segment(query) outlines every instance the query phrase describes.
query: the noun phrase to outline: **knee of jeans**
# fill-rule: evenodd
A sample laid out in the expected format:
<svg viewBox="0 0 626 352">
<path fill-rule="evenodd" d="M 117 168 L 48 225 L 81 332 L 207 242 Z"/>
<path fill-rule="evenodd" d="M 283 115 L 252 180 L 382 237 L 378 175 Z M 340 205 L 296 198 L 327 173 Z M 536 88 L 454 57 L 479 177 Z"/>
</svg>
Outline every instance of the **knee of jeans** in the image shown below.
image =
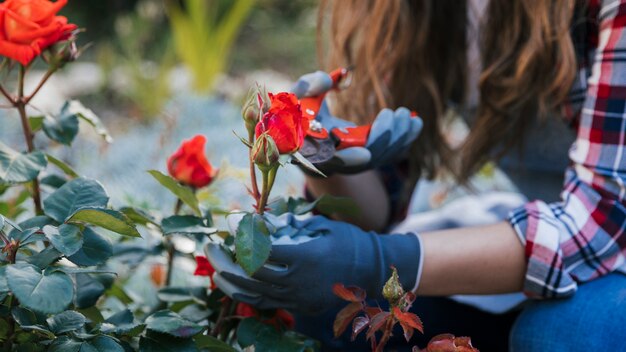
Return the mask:
<svg viewBox="0 0 626 352">
<path fill-rule="evenodd" d="M 579 286 L 578 292 L 571 298 L 554 300 L 534 301 L 529 302 L 517 319 L 510 333 L 510 350 L 514 352 L 550 351 L 554 352 L 565 351 L 593 351 L 597 350 L 608 351 L 619 350 L 623 348 L 623 328 L 626 324 L 626 276 L 619 274 L 610 274 Z"/>
</svg>

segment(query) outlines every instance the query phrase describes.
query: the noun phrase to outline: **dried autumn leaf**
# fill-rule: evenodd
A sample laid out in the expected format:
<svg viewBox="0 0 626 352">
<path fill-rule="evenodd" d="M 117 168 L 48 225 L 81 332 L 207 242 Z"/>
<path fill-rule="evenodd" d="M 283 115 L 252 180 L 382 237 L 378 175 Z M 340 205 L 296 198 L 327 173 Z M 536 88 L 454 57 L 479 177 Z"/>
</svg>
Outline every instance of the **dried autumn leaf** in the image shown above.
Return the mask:
<svg viewBox="0 0 626 352">
<path fill-rule="evenodd" d="M 361 333 L 365 328 L 369 326 L 370 322 L 369 318 L 365 316 L 361 316 L 354 319 L 352 327 L 352 335 L 351 340 L 353 341 L 355 340 L 357 335 Z"/>
<path fill-rule="evenodd" d="M 337 337 L 341 336 L 358 313 L 362 311 L 363 307 L 362 302 L 353 302 L 348 305 L 338 312 L 334 322 L 333 327 L 334 336 Z"/>
<path fill-rule="evenodd" d="M 372 318 L 379 313 L 383 311 L 382 310 L 380 307 L 369 307 L 369 306 L 365 308 L 365 311 L 366 313 L 370 319 Z"/>
<path fill-rule="evenodd" d="M 342 283 L 335 283 L 332 288 L 334 294 L 343 299 L 352 302 L 361 302 L 365 300 L 366 296 L 366 292 L 362 289 L 358 287 L 354 286 L 345 287 Z"/>
</svg>

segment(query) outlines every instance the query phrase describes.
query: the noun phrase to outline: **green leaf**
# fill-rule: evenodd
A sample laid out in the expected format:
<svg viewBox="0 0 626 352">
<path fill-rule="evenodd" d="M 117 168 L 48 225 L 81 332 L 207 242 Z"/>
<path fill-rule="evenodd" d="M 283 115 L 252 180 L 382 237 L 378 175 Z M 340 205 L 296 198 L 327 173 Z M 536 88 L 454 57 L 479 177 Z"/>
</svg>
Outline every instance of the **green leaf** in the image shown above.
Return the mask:
<svg viewBox="0 0 626 352">
<path fill-rule="evenodd" d="M 157 294 L 159 299 L 166 302 L 181 302 L 196 299 L 203 302 L 206 297 L 206 287 L 200 286 L 170 287 L 172 286 L 160 289 Z"/>
<path fill-rule="evenodd" d="M 8 285 L 11 290 L 19 300 L 22 305 L 32 310 L 44 313 L 58 313 L 62 311 L 71 303 L 74 292 L 73 282 L 67 274 L 58 271 L 41 273 L 43 272 L 34 265 L 21 263 L 8 266 L 6 270 Z"/>
<path fill-rule="evenodd" d="M 67 218 L 81 208 L 88 207 L 105 207 L 108 203 L 109 198 L 101 184 L 97 181 L 85 178 L 77 178 L 68 182 L 45 199 L 43 203 L 45 213 L 59 223 L 65 222 Z"/>
<path fill-rule="evenodd" d="M 89 345 L 95 349 L 92 351 L 103 352 L 124 352 L 124 348 L 119 344 L 112 338 L 104 335 L 100 335 L 89 341 Z M 88 349 L 81 348 L 81 351 Z"/>
<path fill-rule="evenodd" d="M 146 321 L 147 328 L 153 331 L 159 332 L 182 338 L 190 337 L 199 333 L 205 329 L 201 326 L 184 318 L 174 312 L 163 310 L 155 313 L 147 318 Z"/>
<path fill-rule="evenodd" d="M 102 331 L 105 333 L 126 334 L 135 335 L 140 333 L 144 330 L 145 326 L 144 324 L 141 324 L 135 321 L 133 314 L 129 309 L 126 309 L 116 313 L 107 319 L 106 320 L 102 327 Z"/>
<path fill-rule="evenodd" d="M 224 342 L 212 336 L 206 335 L 195 336 L 194 338 L 197 347 L 201 349 L 206 349 L 212 352 L 236 352 L 237 350 L 232 347 Z"/>
<path fill-rule="evenodd" d="M 65 178 L 61 176 L 54 174 L 50 174 L 40 179 L 40 185 L 43 185 L 48 186 L 54 189 L 57 189 L 63 186 L 68 180 Z"/>
<path fill-rule="evenodd" d="M 79 352 L 83 343 L 78 341 L 73 340 L 67 336 L 61 336 L 53 341 L 48 350 L 48 352 Z"/>
<path fill-rule="evenodd" d="M 56 119 L 51 116 L 45 116 L 42 127 L 44 132 L 50 139 L 65 145 L 70 146 L 79 131 L 79 123 L 78 116 L 74 114 L 67 114 L 62 110 L 60 115 Z"/>
<path fill-rule="evenodd" d="M 146 335 L 141 337 L 139 344 L 139 352 L 197 352 L 198 350 L 192 338 L 183 339 L 179 338 L 176 338 L 166 334 L 161 334 L 154 332 L 148 332 Z"/>
<path fill-rule="evenodd" d="M 242 320 L 237 329 L 237 339 L 240 346 L 245 348 L 246 347 L 254 345 L 254 350 L 258 352 L 295 352 L 314 351 L 318 349 L 315 342 L 309 339 L 304 336 L 288 332 L 281 333 L 271 326 L 264 324 L 255 318 L 247 318 Z"/>
<path fill-rule="evenodd" d="M 81 314 L 74 311 L 69 310 L 63 312 L 59 314 L 54 315 L 47 319 L 48 326 L 53 333 L 57 334 L 61 334 L 65 332 L 77 330 L 83 327 L 87 321 L 85 317 Z"/>
<path fill-rule="evenodd" d="M 163 219 L 161 225 L 164 234 L 166 235 L 178 233 L 179 234 L 204 234 L 209 235 L 217 232 L 217 228 L 207 227 L 205 223 L 205 219 L 199 217 L 188 215 L 176 215 Z"/>
<path fill-rule="evenodd" d="M 62 108 L 61 115 L 66 114 L 74 114 L 88 123 L 95 129 L 96 133 L 102 137 L 107 143 L 112 143 L 113 139 L 107 130 L 102 123 L 99 117 L 91 110 L 83 106 L 79 101 L 75 100 L 71 100 L 66 102 Z"/>
<path fill-rule="evenodd" d="M 31 131 L 32 132 L 34 133 L 38 131 L 42 128 L 44 119 L 45 119 L 45 116 L 41 115 L 43 116 L 30 116 L 28 119 Z"/>
<path fill-rule="evenodd" d="M 199 207 L 198 200 L 194 193 L 192 189 L 186 186 L 179 184 L 176 180 L 171 177 L 164 174 L 156 170 L 149 170 L 148 172 L 161 184 L 192 209 L 197 216 L 202 216 Z"/>
<path fill-rule="evenodd" d="M 307 159 L 301 153 L 297 152 L 291 155 L 293 156 L 296 162 L 303 166 L 307 169 L 313 172 L 318 174 L 323 177 L 327 176 L 319 170 Z"/>
<path fill-rule="evenodd" d="M 76 264 L 82 266 L 95 266 L 103 263 L 113 254 L 113 248 L 111 242 L 107 239 L 89 228 L 85 228 L 83 231 L 83 245 L 81 249 L 73 255 L 68 257 L 67 259 Z"/>
<path fill-rule="evenodd" d="M 241 321 L 237 329 L 237 340 L 240 346 L 244 348 L 253 345 L 257 341 L 260 335 L 271 336 L 277 336 L 278 334 L 274 328 L 270 326 L 263 324 L 255 318 L 247 318 Z"/>
<path fill-rule="evenodd" d="M 63 224 L 58 228 L 48 225 L 43 228 L 43 232 L 53 246 L 66 256 L 69 256 L 77 252 L 83 246 L 83 235 L 78 226 L 67 224 Z"/>
<path fill-rule="evenodd" d="M 27 262 L 34 265 L 43 270 L 53 263 L 60 259 L 64 255 L 57 250 L 53 246 L 49 246 L 38 253 L 30 256 L 26 258 Z"/>
<path fill-rule="evenodd" d="M 6 274 L 6 267 L 8 266 L 0 266 L 0 303 L 4 301 L 10 291 L 8 286 Z"/>
<path fill-rule="evenodd" d="M 96 207 L 84 207 L 79 209 L 67 219 L 67 223 L 85 223 L 103 228 L 125 236 L 137 237 L 141 237 L 131 220 L 122 213 L 111 209 Z"/>
<path fill-rule="evenodd" d="M 104 294 L 105 288 L 103 284 L 99 281 L 93 278 L 88 274 L 84 273 L 80 273 L 75 276 L 76 284 L 76 294 L 74 302 L 76 307 L 79 309 L 82 309 L 94 306 L 97 302 L 100 297 Z"/>
<path fill-rule="evenodd" d="M 130 207 L 123 207 L 118 210 L 123 213 L 132 221 L 136 224 L 145 226 L 150 223 L 156 226 L 159 226 L 154 217 L 145 211 L 141 209 Z"/>
<path fill-rule="evenodd" d="M 269 257 L 271 246 L 271 241 L 269 237 L 269 231 L 263 217 L 257 214 L 247 213 L 240 222 L 236 233 L 235 242 L 235 248 L 237 261 L 249 275 L 253 275 L 266 261 Z"/>
<path fill-rule="evenodd" d="M 46 154 L 47 159 L 49 163 L 54 165 L 64 172 L 66 175 L 72 178 L 78 178 L 79 176 L 77 172 L 75 171 L 68 165 L 64 162 L 49 154 Z"/>
<path fill-rule="evenodd" d="M 27 154 L 20 153 L 12 149 L 0 142 L 0 183 L 24 183 L 34 180 L 47 165 L 47 161 L 44 154 L 38 151 Z"/>
</svg>

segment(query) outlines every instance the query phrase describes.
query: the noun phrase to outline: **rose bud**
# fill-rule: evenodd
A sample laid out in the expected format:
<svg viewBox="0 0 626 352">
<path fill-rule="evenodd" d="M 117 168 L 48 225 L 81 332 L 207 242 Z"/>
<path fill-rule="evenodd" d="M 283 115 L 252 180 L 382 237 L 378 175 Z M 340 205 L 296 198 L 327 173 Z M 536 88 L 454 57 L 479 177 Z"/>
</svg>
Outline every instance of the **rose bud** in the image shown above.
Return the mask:
<svg viewBox="0 0 626 352">
<path fill-rule="evenodd" d="M 251 95 L 247 101 L 242 109 L 242 116 L 245 123 L 246 129 L 250 133 L 254 133 L 255 127 L 259 120 L 259 106 L 256 99 L 256 95 Z"/>
<path fill-rule="evenodd" d="M 268 170 L 272 168 L 277 166 L 280 155 L 277 147 L 272 137 L 267 133 L 263 133 L 256 140 L 252 150 L 252 159 L 255 164 L 262 170 Z"/>
<path fill-rule="evenodd" d="M 191 139 L 183 142 L 178 150 L 168 158 L 167 162 L 169 174 L 179 182 L 190 186 L 194 188 L 201 188 L 211 184 L 218 170 L 214 170 L 204 154 L 204 146 L 206 142 L 206 138 L 201 135 L 197 135 Z"/>
<path fill-rule="evenodd" d="M 302 114 L 300 105 L 296 96 L 291 93 L 279 93 L 275 95 L 269 93 L 271 104 L 270 108 L 263 116 L 256 127 L 256 138 L 265 133 L 269 134 L 274 140 L 280 154 L 291 154 L 299 150 L 304 142 L 305 128 L 308 121 Z"/>
<path fill-rule="evenodd" d="M 390 306 L 396 306 L 405 293 L 399 280 L 398 274 L 396 268 L 392 266 L 392 275 L 386 283 L 383 288 L 383 295 L 386 300 L 392 305 Z"/>
<path fill-rule="evenodd" d="M 0 4 L 0 23 L 4 23 L 0 28 L 0 55 L 4 56 L 17 61 L 26 66 L 45 49 L 58 42 L 69 38 L 77 27 L 75 24 L 69 24 L 65 16 L 55 16 L 66 4 L 68 0 L 59 0 L 55 2 L 47 0 L 7 0 Z"/>
</svg>

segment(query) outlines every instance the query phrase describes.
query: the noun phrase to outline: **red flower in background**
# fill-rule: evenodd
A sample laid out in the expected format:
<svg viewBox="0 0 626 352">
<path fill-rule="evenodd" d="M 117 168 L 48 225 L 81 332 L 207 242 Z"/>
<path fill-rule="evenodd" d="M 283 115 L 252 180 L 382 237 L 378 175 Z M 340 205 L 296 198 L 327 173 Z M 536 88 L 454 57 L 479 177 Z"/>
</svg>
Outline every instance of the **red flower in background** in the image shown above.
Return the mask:
<svg viewBox="0 0 626 352">
<path fill-rule="evenodd" d="M 206 276 L 210 277 L 211 283 L 210 289 L 213 290 L 217 287 L 214 283 L 213 277 L 215 270 L 205 256 L 197 256 L 195 257 L 197 265 L 195 272 L 194 270 L 194 275 L 199 276 Z"/>
<path fill-rule="evenodd" d="M 263 116 L 261 120 L 256 127 L 255 132 L 257 139 L 262 133 L 266 132 L 272 137 L 278 149 L 281 154 L 289 154 L 298 151 L 302 146 L 308 121 L 302 114 L 300 104 L 295 94 L 282 92 L 275 95 L 269 93 L 271 104 L 269 110 Z"/>
<path fill-rule="evenodd" d="M 169 174 L 181 183 L 197 188 L 201 188 L 210 184 L 213 180 L 216 174 L 216 170 L 214 170 L 204 154 L 204 147 L 207 139 L 201 135 L 197 135 L 190 140 L 184 141 L 176 152 L 168 158 L 167 162 Z"/>
<path fill-rule="evenodd" d="M 71 36 L 71 32 L 78 27 L 74 24 L 69 24 L 67 18 L 63 16 L 55 16 L 66 4 L 68 0 L 59 0 L 55 2 L 44 0 L 7 0 L 0 4 L 0 55 L 19 61 L 23 65 L 27 65 L 46 48 L 60 41 L 67 39 Z"/>
<path fill-rule="evenodd" d="M 292 315 L 287 311 L 283 309 L 277 309 L 272 317 L 260 320 L 265 324 L 273 326 L 278 330 L 285 328 L 289 329 L 293 329 L 295 326 L 295 321 Z M 259 318 L 260 315 L 257 309 L 247 303 L 239 302 L 236 307 L 235 311 L 235 315 L 244 318 L 252 317 Z"/>
</svg>

